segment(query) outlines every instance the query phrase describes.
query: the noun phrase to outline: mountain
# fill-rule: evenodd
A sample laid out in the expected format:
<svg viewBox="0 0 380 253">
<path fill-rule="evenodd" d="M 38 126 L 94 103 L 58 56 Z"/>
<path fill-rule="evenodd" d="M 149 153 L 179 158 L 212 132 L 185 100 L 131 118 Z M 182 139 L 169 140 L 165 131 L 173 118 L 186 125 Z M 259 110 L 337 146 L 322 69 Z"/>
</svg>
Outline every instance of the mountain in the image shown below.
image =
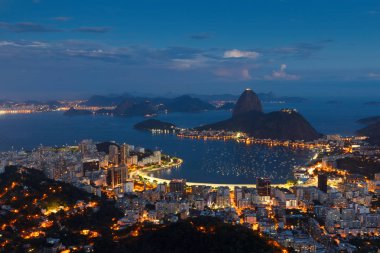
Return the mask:
<svg viewBox="0 0 380 253">
<path fill-rule="evenodd" d="M 277 247 L 267 239 L 259 236 L 257 232 L 241 225 L 236 225 L 228 224 L 217 218 L 213 217 L 200 216 L 199 218 L 192 218 L 172 224 L 156 225 L 143 224 L 140 233 L 138 237 L 126 237 L 117 242 L 111 244 L 103 242 L 103 237 L 95 242 L 95 252 L 126 252 L 149 253 L 193 253 L 197 252 L 222 253 L 247 253 L 251 252 L 262 253 L 274 253 L 281 252 L 281 248 Z"/>
<path fill-rule="evenodd" d="M 171 130 L 175 128 L 175 125 L 171 123 L 158 120 L 154 119 L 149 119 L 138 123 L 134 125 L 134 128 L 138 130 L 145 130 L 143 131 L 155 129 L 166 130 Z"/>
<path fill-rule="evenodd" d="M 130 95 L 126 94 L 122 95 L 119 95 L 121 96 L 115 95 L 109 96 L 95 95 L 89 98 L 84 104 L 84 105 L 89 106 L 115 106 L 121 103 L 127 99 L 131 99 L 132 98 Z"/>
<path fill-rule="evenodd" d="M 158 112 L 158 109 L 155 104 L 154 104 L 150 101 L 139 102 L 135 103 L 135 102 L 129 100 L 125 100 L 125 101 L 121 103 L 115 108 L 114 113 L 115 115 L 126 116 L 139 116 L 150 115 L 154 114 Z"/>
<path fill-rule="evenodd" d="M 278 96 L 276 96 L 273 92 L 270 92 L 266 93 L 257 93 L 258 96 L 262 102 L 277 103 L 281 102 L 286 103 L 298 103 L 306 101 L 307 99 L 300 97 Z M 202 100 L 210 102 L 219 100 L 222 101 L 237 101 L 240 95 L 226 94 L 212 95 L 208 95 L 190 94 L 191 97 L 198 98 Z"/>
<path fill-rule="evenodd" d="M 107 154 L 109 154 L 109 147 L 112 145 L 117 146 L 119 149 L 119 145 L 115 142 L 105 141 L 106 142 L 97 143 L 96 146 L 98 152 L 103 152 Z"/>
<path fill-rule="evenodd" d="M 166 106 L 168 111 L 171 112 L 197 112 L 209 110 L 214 110 L 215 108 L 213 105 L 209 104 L 209 103 L 197 98 L 194 98 L 188 95 L 184 95 L 179 97 L 171 99 L 167 99 L 165 106 Z"/>
<path fill-rule="evenodd" d="M 380 145 L 380 116 L 376 117 L 373 117 L 360 120 L 358 121 L 361 122 L 365 122 L 370 123 L 365 127 L 357 131 L 357 134 L 367 136 L 369 137 L 369 141 L 371 144 Z"/>
<path fill-rule="evenodd" d="M 216 108 L 207 102 L 201 100 L 187 95 L 174 98 L 157 98 L 147 99 L 143 100 L 143 98 L 129 98 L 118 104 L 114 111 L 114 115 L 133 116 L 143 115 L 150 114 L 156 114 L 162 112 L 166 110 L 169 112 L 199 112 L 207 110 L 213 110 Z"/>
<path fill-rule="evenodd" d="M 235 108 L 235 103 L 229 102 L 226 103 L 222 105 L 223 106 L 216 108 L 219 110 L 233 110 L 234 106 Z"/>
<path fill-rule="evenodd" d="M 380 116 L 372 116 L 374 117 L 370 117 L 359 119 L 357 122 L 361 124 L 368 125 L 380 122 Z"/>
<path fill-rule="evenodd" d="M 75 116 L 92 115 L 93 113 L 94 112 L 87 110 L 80 110 L 74 109 L 72 106 L 70 109 L 63 113 L 65 114 L 62 115 L 69 116 Z"/>
<path fill-rule="evenodd" d="M 321 134 L 317 132 L 305 118 L 295 110 L 286 109 L 268 113 L 264 113 L 260 110 L 262 105 L 256 101 L 257 97 L 253 91 L 245 90 L 239 100 L 241 104 L 235 106 L 233 116 L 229 119 L 215 123 L 196 128 L 199 130 L 219 130 L 240 131 L 244 132 L 253 137 L 262 139 L 295 140 L 300 140 L 309 141 L 317 139 L 321 137 Z"/>
<path fill-rule="evenodd" d="M 246 89 L 241 95 L 238 100 L 233 110 L 233 117 L 244 114 L 248 112 L 254 111 L 261 112 L 263 111 L 262 108 L 261 102 L 259 98 L 256 93 L 255 93 L 250 89 Z"/>
</svg>

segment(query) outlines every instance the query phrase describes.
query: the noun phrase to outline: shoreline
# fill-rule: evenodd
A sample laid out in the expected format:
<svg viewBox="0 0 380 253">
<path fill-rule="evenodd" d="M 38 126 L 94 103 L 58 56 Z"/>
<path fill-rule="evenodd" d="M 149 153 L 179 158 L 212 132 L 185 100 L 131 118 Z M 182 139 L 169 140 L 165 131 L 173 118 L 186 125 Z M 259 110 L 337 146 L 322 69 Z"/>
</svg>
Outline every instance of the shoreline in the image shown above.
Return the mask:
<svg viewBox="0 0 380 253">
<path fill-rule="evenodd" d="M 149 172 L 156 171 L 178 167 L 182 165 L 183 161 L 182 159 L 178 158 L 179 162 L 174 165 L 169 165 L 153 169 L 145 168 L 138 170 L 134 171 L 131 176 L 140 176 L 144 179 L 148 180 L 149 182 L 164 183 L 169 184 L 172 179 L 168 179 L 160 178 L 152 176 L 149 175 Z M 198 185 L 209 186 L 215 188 L 225 186 L 225 187 L 229 187 L 230 190 L 232 190 L 236 187 L 241 187 L 256 188 L 256 183 L 252 184 L 248 184 L 220 183 L 195 182 L 188 181 L 185 182 L 189 186 L 200 186 Z M 281 183 L 283 184 L 270 184 L 274 187 L 285 188 L 289 189 L 291 187 L 295 186 L 295 185 L 286 183 Z M 297 185 L 298 186 L 312 186 L 316 185 L 315 182 L 311 184 L 309 184 Z"/>
</svg>

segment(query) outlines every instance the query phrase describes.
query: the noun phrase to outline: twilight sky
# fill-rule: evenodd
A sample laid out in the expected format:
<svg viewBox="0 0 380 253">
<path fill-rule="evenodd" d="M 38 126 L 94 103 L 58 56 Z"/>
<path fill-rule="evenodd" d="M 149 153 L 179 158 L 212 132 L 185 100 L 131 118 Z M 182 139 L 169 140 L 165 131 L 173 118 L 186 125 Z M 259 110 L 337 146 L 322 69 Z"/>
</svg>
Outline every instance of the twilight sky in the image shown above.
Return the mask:
<svg viewBox="0 0 380 253">
<path fill-rule="evenodd" d="M 0 98 L 13 98 L 17 99 L 78 97 L 94 94 L 104 94 L 125 92 L 163 95 L 168 94 L 196 93 L 203 94 L 240 93 L 243 88 L 250 87 L 259 92 L 272 91 L 280 95 L 309 96 L 365 96 L 380 97 L 380 0 L 267 0 L 263 1 L 247 0 L 234 1 L 216 0 L 203 1 L 159 0 L 107 0 L 0 0 Z"/>
</svg>

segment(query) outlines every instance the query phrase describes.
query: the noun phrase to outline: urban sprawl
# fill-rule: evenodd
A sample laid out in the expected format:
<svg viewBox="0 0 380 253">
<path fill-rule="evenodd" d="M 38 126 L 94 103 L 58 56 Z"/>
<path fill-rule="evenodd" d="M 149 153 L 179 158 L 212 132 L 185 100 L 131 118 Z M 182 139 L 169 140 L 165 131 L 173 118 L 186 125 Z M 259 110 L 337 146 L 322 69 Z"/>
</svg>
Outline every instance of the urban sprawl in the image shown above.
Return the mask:
<svg viewBox="0 0 380 253">
<path fill-rule="evenodd" d="M 250 145 L 288 146 L 290 148 L 307 148 L 312 150 L 315 155 L 307 165 L 293 168 L 294 178 L 281 185 L 275 185 L 267 178 L 252 179 L 252 185 L 245 186 L 226 184 L 199 184 L 181 179 L 165 180 L 148 176 L 150 171 L 180 166 L 182 162 L 181 158 L 171 157 L 158 151 L 152 151 L 126 144 L 119 144 L 112 142 L 96 143 L 91 140 L 83 140 L 78 146 L 50 147 L 40 147 L 30 152 L 20 151 L 12 151 L 0 153 L 0 176 L 10 167 L 17 167 L 22 172 L 32 168 L 43 172 L 47 178 L 72 185 L 94 195 L 115 200 L 116 207 L 123 212 L 124 216 L 115 220 L 110 226 L 116 232 L 147 222 L 158 224 L 174 223 L 190 217 L 209 216 L 216 217 L 227 223 L 243 225 L 258 232 L 261 237 L 266 238 L 285 251 L 290 248 L 297 252 L 353 252 L 358 249 L 348 241 L 354 237 L 377 238 L 380 230 L 380 213 L 378 195 L 380 191 L 380 174 L 367 170 L 360 173 L 338 166 L 339 161 L 358 158 L 368 161 L 380 162 L 380 148 L 367 144 L 364 137 L 342 137 L 338 135 L 330 135 L 310 143 L 272 140 L 257 140 L 238 133 L 212 132 L 196 132 L 184 129 L 178 136 L 192 138 L 234 140 Z M 100 204 L 96 202 L 79 201 L 73 206 L 65 206 L 55 205 L 42 210 L 41 214 L 35 217 L 41 224 L 38 228 L 17 231 L 24 239 L 43 238 L 45 229 L 53 225 L 54 221 L 47 218 L 52 213 L 63 212 L 70 213 L 79 211 L 84 208 L 95 208 Z M 0 194 L 0 218 L 22 211 L 12 207 L 12 199 L 7 199 L 7 192 L 20 182 L 14 182 Z M 45 242 L 52 245 L 57 251 L 67 249 L 58 238 L 47 238 Z M 81 235 L 91 238 L 99 236 L 99 232 L 86 229 L 80 231 Z M 13 224 L 0 224 L 0 236 L 6 233 L 7 227 Z M 77 245 L 81 248 L 91 251 L 91 245 Z M 1 246 L 12 242 L 4 241 Z M 132 232 L 138 235 L 138 229 Z"/>
</svg>

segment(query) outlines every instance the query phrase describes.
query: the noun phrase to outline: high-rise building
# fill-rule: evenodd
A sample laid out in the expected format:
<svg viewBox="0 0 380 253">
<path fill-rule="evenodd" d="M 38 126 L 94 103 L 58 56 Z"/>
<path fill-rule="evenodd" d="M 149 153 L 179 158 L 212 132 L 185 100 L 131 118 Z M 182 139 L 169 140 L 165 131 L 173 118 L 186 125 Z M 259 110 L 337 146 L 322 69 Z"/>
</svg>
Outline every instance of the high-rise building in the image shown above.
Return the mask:
<svg viewBox="0 0 380 253">
<path fill-rule="evenodd" d="M 182 179 L 172 179 L 169 184 L 169 188 L 170 192 L 179 192 L 184 193 L 186 189 L 186 180 Z"/>
<path fill-rule="evenodd" d="M 97 171 L 101 168 L 100 167 L 99 159 L 85 159 L 87 160 L 83 160 L 82 166 L 83 172 L 84 177 L 86 174 L 86 173 L 90 172 Z"/>
<path fill-rule="evenodd" d="M 257 190 L 259 196 L 270 196 L 271 188 L 271 183 L 269 178 L 267 178 L 259 177 L 261 178 L 257 178 L 257 182 L 256 186 Z"/>
<path fill-rule="evenodd" d="M 127 159 L 129 155 L 129 147 L 128 145 L 124 143 L 121 147 L 120 150 L 120 164 L 124 166 L 127 164 Z"/>
<path fill-rule="evenodd" d="M 119 151 L 118 146 L 114 145 L 110 145 L 109 148 L 109 158 L 110 162 L 114 164 L 114 165 L 118 165 L 119 161 Z"/>
<path fill-rule="evenodd" d="M 161 165 L 161 151 L 154 151 L 153 154 L 154 158 L 154 162 L 158 164 L 159 165 Z"/>
<path fill-rule="evenodd" d="M 319 189 L 324 192 L 326 193 L 327 191 L 327 175 L 325 174 L 318 174 L 318 189 Z"/>
<path fill-rule="evenodd" d="M 91 152 L 92 151 L 93 151 L 95 145 L 94 145 L 92 140 L 83 140 L 79 143 L 78 147 L 82 156 L 83 157 L 87 157 Z"/>
<path fill-rule="evenodd" d="M 128 178 L 128 171 L 127 166 L 116 166 L 118 167 L 113 167 L 109 169 L 108 168 L 107 179 L 107 184 L 109 185 L 113 188 L 120 186 L 124 186 L 122 185 L 127 182 Z"/>
</svg>

